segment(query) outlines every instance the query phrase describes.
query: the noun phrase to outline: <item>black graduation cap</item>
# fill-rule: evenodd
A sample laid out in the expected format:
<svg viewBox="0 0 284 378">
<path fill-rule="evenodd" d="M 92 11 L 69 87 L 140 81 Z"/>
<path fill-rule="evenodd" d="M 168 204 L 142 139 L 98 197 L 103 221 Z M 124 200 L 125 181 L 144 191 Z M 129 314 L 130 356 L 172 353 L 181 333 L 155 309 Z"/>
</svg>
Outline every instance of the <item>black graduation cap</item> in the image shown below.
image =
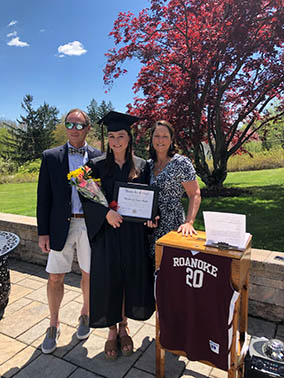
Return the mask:
<svg viewBox="0 0 284 378">
<path fill-rule="evenodd" d="M 130 131 L 130 127 L 131 125 L 139 120 L 139 118 L 128 114 L 116 112 L 117 111 L 110 111 L 107 115 L 100 119 L 99 124 L 103 124 L 107 126 L 107 128 L 108 132 L 113 131 L 118 131 L 123 130 Z"/>
</svg>

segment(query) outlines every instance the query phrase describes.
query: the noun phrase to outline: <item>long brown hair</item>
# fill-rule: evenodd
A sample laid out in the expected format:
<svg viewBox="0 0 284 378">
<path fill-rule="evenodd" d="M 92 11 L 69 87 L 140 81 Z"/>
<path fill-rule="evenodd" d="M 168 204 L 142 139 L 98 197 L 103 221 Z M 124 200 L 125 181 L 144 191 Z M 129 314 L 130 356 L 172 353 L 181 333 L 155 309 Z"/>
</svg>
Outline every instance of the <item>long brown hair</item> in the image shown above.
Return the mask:
<svg viewBox="0 0 284 378">
<path fill-rule="evenodd" d="M 135 163 L 133 157 L 133 138 L 131 133 L 127 130 L 126 130 L 129 137 L 129 141 L 125 154 L 125 159 L 127 164 L 128 161 L 130 168 L 128 179 L 131 181 L 137 177 L 138 177 L 139 173 L 140 173 L 139 169 L 135 166 Z M 107 150 L 105 164 L 105 176 L 109 176 L 113 175 L 114 164 L 115 162 L 114 155 L 110 148 L 108 143 Z"/>
<path fill-rule="evenodd" d="M 152 139 L 153 141 L 153 135 L 158 125 L 159 126 L 165 126 L 168 130 L 170 134 L 171 140 L 172 141 L 168 151 L 167 150 L 167 154 L 169 157 L 173 157 L 176 152 L 175 139 L 175 132 L 173 126 L 168 121 L 164 120 L 160 120 L 155 122 L 154 126 L 151 128 L 150 133 L 150 142 L 149 153 L 151 158 L 155 161 L 157 160 L 157 157 L 155 149 L 154 150 Z"/>
</svg>

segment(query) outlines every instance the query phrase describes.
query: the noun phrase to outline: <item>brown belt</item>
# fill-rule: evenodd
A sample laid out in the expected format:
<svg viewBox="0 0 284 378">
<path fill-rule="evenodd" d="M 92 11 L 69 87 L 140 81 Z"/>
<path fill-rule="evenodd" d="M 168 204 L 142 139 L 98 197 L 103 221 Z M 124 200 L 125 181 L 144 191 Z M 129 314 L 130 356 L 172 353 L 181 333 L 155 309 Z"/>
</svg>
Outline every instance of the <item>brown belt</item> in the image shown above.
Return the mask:
<svg viewBox="0 0 284 378">
<path fill-rule="evenodd" d="M 84 218 L 84 214 L 71 214 L 71 217 L 76 218 Z"/>
</svg>

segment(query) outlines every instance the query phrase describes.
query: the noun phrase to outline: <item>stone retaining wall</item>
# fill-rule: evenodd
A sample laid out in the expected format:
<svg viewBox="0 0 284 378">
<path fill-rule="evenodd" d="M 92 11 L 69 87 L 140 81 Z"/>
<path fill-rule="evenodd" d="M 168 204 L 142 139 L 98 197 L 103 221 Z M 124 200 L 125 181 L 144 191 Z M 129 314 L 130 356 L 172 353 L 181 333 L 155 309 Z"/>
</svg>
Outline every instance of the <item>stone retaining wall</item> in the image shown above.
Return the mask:
<svg viewBox="0 0 284 378">
<path fill-rule="evenodd" d="M 266 250 L 252 249 L 252 254 L 250 272 L 249 297 L 249 315 L 271 321 L 275 322 L 280 322 L 284 321 L 284 262 L 276 259 L 275 256 L 280 255 L 284 256 L 284 253 Z M 10 214 L 0 213 L 0 230 L 13 232 L 19 236 L 21 240 L 19 246 L 10 254 L 15 258 L 37 264 L 44 265 L 46 264 L 47 255 L 41 252 L 38 246 L 38 242 L 36 218 L 32 217 L 22 216 Z M 73 264 L 73 271 L 78 274 L 79 270 L 76 257 Z"/>
</svg>

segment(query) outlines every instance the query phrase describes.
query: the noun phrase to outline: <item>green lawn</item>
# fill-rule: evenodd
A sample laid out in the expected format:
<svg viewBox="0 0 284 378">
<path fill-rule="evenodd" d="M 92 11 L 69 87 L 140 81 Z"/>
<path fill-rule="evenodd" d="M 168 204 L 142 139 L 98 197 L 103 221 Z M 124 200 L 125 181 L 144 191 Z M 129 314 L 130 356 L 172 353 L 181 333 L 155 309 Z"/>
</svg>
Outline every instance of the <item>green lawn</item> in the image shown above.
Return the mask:
<svg viewBox="0 0 284 378">
<path fill-rule="evenodd" d="M 199 230 L 204 230 L 203 216 L 202 211 L 216 211 L 237 213 L 246 215 L 247 229 L 253 236 L 253 247 L 255 248 L 272 250 L 284 252 L 284 180 L 284 168 L 244 172 L 233 172 L 229 173 L 224 186 L 231 187 L 248 188 L 251 192 L 251 194 L 238 197 L 221 197 L 203 198 L 199 212 L 195 224 L 195 228 Z M 0 212 L 34 216 L 36 211 L 36 183 L 23 183 L 21 184 L 4 184 L 0 185 Z M 201 182 L 200 186 L 205 186 Z"/>
<path fill-rule="evenodd" d="M 36 216 L 36 197 L 37 183 L 34 182 L 32 183 L 3 184 L 0 185 L 0 195 L 1 199 L 0 204 L 0 212 L 30 216 Z"/>
<path fill-rule="evenodd" d="M 237 213 L 246 215 L 246 230 L 253 235 L 253 248 L 265 249 L 284 252 L 284 217 L 283 213 L 284 209 L 284 168 L 277 169 L 241 172 L 230 172 L 225 182 L 225 187 L 231 187 L 246 188 L 250 190 L 251 194 L 238 197 L 221 197 L 203 198 L 199 212 L 195 224 L 196 229 L 204 230 L 203 211 L 215 211 Z M 202 188 L 205 185 L 200 184 Z"/>
</svg>

